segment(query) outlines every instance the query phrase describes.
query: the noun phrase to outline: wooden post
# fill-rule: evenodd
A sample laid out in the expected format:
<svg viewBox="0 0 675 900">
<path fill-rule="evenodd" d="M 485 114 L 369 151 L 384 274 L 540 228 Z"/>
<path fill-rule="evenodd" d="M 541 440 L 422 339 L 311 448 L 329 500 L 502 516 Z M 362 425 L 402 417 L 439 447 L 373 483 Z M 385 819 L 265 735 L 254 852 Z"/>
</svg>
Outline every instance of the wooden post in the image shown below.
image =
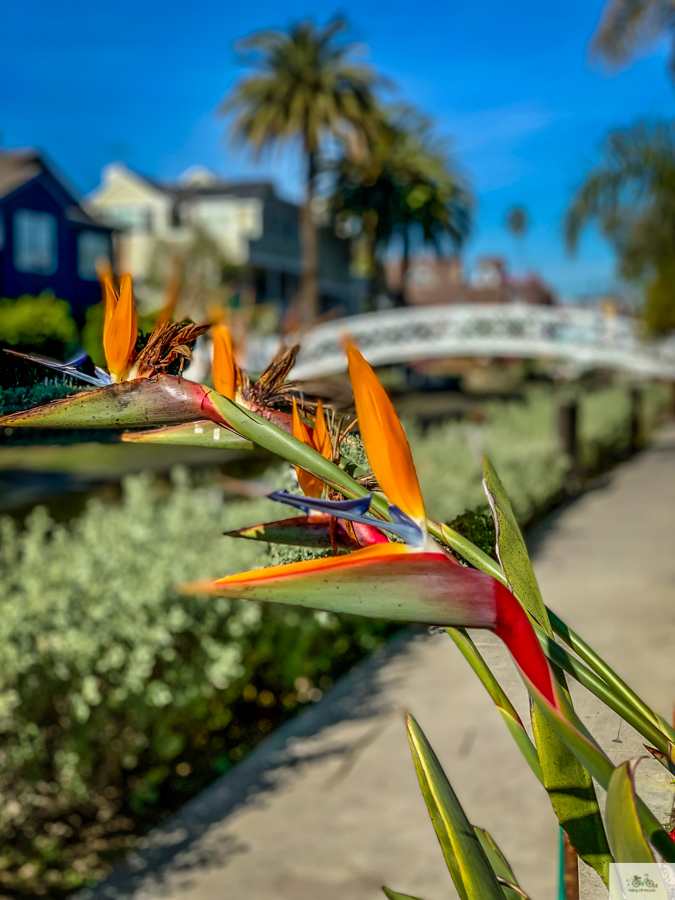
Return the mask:
<svg viewBox="0 0 675 900">
<path fill-rule="evenodd" d="M 570 467 L 567 479 L 568 490 L 575 491 L 579 489 L 579 483 L 581 476 L 581 468 L 580 451 L 578 437 L 578 402 L 574 400 L 561 404 L 558 413 L 558 428 L 562 451 L 570 458 Z"/>
<path fill-rule="evenodd" d="M 578 865 L 578 857 L 576 852 L 572 846 L 566 833 L 563 830 L 563 861 L 565 896 L 565 900 L 579 900 L 580 896 L 579 888 Z"/>
</svg>

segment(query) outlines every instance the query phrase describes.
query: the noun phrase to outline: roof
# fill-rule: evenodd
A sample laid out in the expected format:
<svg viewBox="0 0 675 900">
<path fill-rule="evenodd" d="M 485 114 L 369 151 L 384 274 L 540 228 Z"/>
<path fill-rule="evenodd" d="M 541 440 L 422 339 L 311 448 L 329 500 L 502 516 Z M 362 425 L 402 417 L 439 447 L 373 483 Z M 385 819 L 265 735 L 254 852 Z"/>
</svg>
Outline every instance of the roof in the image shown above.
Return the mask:
<svg viewBox="0 0 675 900">
<path fill-rule="evenodd" d="M 52 167 L 47 165 L 39 152 L 33 149 L 23 149 L 19 150 L 0 151 L 0 200 L 42 175 L 47 174 L 47 178 L 43 180 L 43 185 L 65 210 L 66 217 L 75 223 L 107 230 L 112 230 L 90 216 L 80 205 L 75 191 L 64 177 L 54 171 Z"/>
<path fill-rule="evenodd" d="M 242 182 L 232 183 L 223 181 L 215 184 L 203 185 L 172 185 L 153 183 L 156 187 L 170 194 L 177 200 L 201 197 L 233 196 L 246 198 L 251 197 L 267 198 L 275 192 L 272 182 Z"/>
<path fill-rule="evenodd" d="M 169 195 L 176 200 L 189 200 L 198 197 L 205 197 L 232 196 L 245 198 L 254 197 L 265 199 L 275 194 L 274 183 L 270 181 L 232 182 L 220 179 L 216 175 L 210 181 L 163 182 L 132 169 L 133 173 L 155 189 Z"/>
<path fill-rule="evenodd" d="M 7 151 L 0 151 L 0 197 L 4 197 L 35 178 L 44 171 L 44 164 L 36 151 L 32 150 Z"/>
</svg>

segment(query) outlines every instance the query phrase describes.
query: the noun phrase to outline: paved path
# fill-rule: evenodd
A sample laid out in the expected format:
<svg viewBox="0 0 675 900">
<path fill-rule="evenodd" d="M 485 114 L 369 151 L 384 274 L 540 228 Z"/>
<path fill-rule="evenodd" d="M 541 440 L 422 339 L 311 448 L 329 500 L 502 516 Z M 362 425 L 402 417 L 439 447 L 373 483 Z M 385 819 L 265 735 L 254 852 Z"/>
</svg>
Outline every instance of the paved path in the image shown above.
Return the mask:
<svg viewBox="0 0 675 900">
<path fill-rule="evenodd" d="M 401 637 L 340 682 L 327 697 L 265 743 L 251 757 L 190 804 L 95 890 L 79 896 L 91 898 L 214 900 L 378 900 L 382 883 L 428 900 L 456 897 L 421 797 L 407 746 L 400 710 L 411 710 L 427 733 L 471 819 L 492 831 L 533 900 L 555 899 L 559 832 L 547 798 L 521 757 L 487 695 L 447 636 L 419 632 Z M 534 537 L 535 566 L 546 601 L 664 714 L 670 716 L 675 698 L 675 541 L 675 429 L 670 428 L 650 450 L 620 467 L 606 481 L 549 520 Z M 640 739 L 625 726 L 617 736 L 618 719 L 580 690 L 576 708 L 616 761 L 641 753 Z M 476 631 L 476 639 L 524 717 L 527 711 L 525 692 L 506 653 L 492 636 Z M 646 762 L 641 765 L 644 797 L 657 797 L 663 815 L 670 802 L 667 773 L 656 763 Z M 594 873 L 584 874 L 584 897 L 605 896 Z"/>
</svg>

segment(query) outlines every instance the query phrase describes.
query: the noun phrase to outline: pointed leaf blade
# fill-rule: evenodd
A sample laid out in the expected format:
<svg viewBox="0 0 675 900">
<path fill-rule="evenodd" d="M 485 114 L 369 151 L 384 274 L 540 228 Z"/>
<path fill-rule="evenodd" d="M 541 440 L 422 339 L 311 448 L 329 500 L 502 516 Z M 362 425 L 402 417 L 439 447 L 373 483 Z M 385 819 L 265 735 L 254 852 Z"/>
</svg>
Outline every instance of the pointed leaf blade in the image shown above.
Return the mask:
<svg viewBox="0 0 675 900">
<path fill-rule="evenodd" d="M 613 771 L 608 787 L 606 812 L 608 837 L 614 858 L 617 863 L 655 863 L 654 856 L 643 831 L 637 806 L 637 797 L 635 789 L 635 771 L 640 759 L 632 759 L 621 764 Z"/>
<path fill-rule="evenodd" d="M 122 442 L 149 443 L 186 446 L 206 447 L 215 449 L 252 450 L 254 447 L 253 443 L 225 426 L 217 424 L 210 420 L 201 420 L 144 431 L 127 432 L 122 435 Z"/>
<path fill-rule="evenodd" d="M 521 900 L 525 895 L 518 883 L 508 861 L 489 833 L 484 829 L 474 825 L 475 833 L 496 876 L 499 880 L 506 900 Z M 505 884 L 506 881 L 518 890 L 513 889 Z"/>
<path fill-rule="evenodd" d="M 384 893 L 389 900 L 420 900 L 420 898 L 413 897 L 412 895 L 405 894 L 391 889 L 387 887 L 383 887 L 382 889 Z"/>
<path fill-rule="evenodd" d="M 610 853 L 591 776 L 553 729 L 549 727 L 536 706 L 532 709 L 532 722 L 537 752 L 545 785 L 558 820 L 567 833 L 574 848 L 584 861 L 593 867 L 607 885 L 609 881 Z M 485 490 L 492 510 L 497 536 L 497 553 L 508 581 L 523 606 L 541 625 L 548 636 L 552 638 L 552 629 L 522 534 L 503 486 L 489 460 L 485 458 L 483 462 Z M 554 667 L 560 688 L 572 706 L 563 672 Z"/>
<path fill-rule="evenodd" d="M 543 776 L 539 762 L 536 748 L 532 742 L 518 714 L 501 686 L 473 641 L 464 628 L 447 628 L 446 630 L 484 686 L 494 703 L 522 753 L 539 781 L 543 786 Z"/>
<path fill-rule="evenodd" d="M 501 481 L 488 459 L 483 459 L 483 484 L 493 515 L 497 537 L 497 555 L 510 585 L 523 605 L 545 629 L 552 638 L 552 631 L 546 610 L 529 557 L 523 536 Z"/>
<path fill-rule="evenodd" d="M 598 873 L 607 886 L 609 882 L 609 867 L 612 860 L 591 775 L 546 720 L 536 704 L 531 713 L 533 731 L 544 778 L 544 783 L 558 821 L 568 835 L 570 842 L 580 857 Z"/>
<path fill-rule="evenodd" d="M 587 732 L 585 728 L 572 711 L 568 710 L 564 713 L 560 710 L 556 709 L 541 696 L 533 685 L 529 684 L 529 690 L 546 720 L 557 733 L 591 775 L 607 791 L 614 768 L 611 762 Z M 668 862 L 675 863 L 675 843 L 643 801 L 637 795 L 636 804 L 641 823 L 648 840 Z"/>
<path fill-rule="evenodd" d="M 411 746 L 419 761 L 419 765 L 444 827 L 456 861 L 457 877 L 456 886 L 461 895 L 460 884 L 467 900 L 504 900 L 504 894 L 473 828 L 467 818 L 436 756 L 419 726 L 412 716 L 408 716 L 408 734 Z"/>
<path fill-rule="evenodd" d="M 383 542 L 381 533 L 369 526 L 356 523 L 353 529 L 356 543 L 345 527 L 343 522 L 328 514 L 314 514 L 310 516 L 295 517 L 226 532 L 225 536 L 287 545 L 323 549 L 335 546 L 340 549 L 353 550 L 376 542 L 373 537 L 379 537 L 378 543 Z"/>
</svg>

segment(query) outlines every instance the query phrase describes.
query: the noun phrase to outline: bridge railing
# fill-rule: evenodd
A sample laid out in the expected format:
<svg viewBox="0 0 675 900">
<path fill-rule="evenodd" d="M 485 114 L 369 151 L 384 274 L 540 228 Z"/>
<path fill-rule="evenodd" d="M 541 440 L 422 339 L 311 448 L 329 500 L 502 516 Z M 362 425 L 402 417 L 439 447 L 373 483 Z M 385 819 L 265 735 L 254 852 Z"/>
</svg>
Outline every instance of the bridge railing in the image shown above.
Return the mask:
<svg viewBox="0 0 675 900">
<path fill-rule="evenodd" d="M 346 370 L 345 340 L 354 339 L 370 363 L 378 365 L 453 357 L 493 357 L 562 359 L 584 369 L 599 367 L 630 370 L 640 375 L 675 378 L 675 340 L 647 343 L 639 338 L 634 320 L 624 316 L 604 315 L 600 311 L 567 307 L 535 307 L 522 304 L 504 305 L 458 305 L 400 308 L 355 316 L 316 325 L 301 338 L 301 350 L 290 378 L 303 380 L 337 374 Z M 250 345 L 245 366 L 252 371 L 261 371 L 269 361 L 278 346 L 278 339 L 269 338 Z"/>
</svg>

